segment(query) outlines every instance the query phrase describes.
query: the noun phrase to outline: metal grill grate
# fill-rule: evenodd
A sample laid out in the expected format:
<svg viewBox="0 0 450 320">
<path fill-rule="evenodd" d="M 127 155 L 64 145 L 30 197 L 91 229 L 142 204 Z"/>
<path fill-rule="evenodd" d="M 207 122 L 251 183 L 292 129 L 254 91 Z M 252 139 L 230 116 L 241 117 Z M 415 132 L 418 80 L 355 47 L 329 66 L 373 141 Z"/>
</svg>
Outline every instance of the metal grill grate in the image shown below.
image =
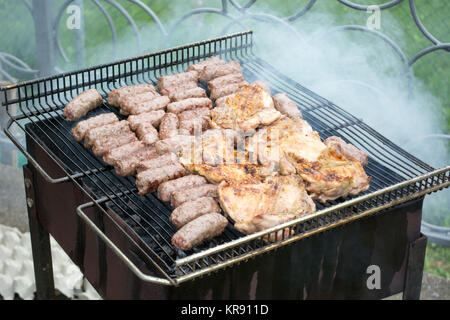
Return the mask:
<svg viewBox="0 0 450 320">
<path fill-rule="evenodd" d="M 81 187 L 93 201 L 84 207 L 96 204 L 103 212 L 115 217 L 122 229 L 136 244 L 152 264 L 171 284 L 179 283 L 232 264 L 297 240 L 313 233 L 319 232 L 443 188 L 450 185 L 450 167 L 439 170 L 434 169 L 395 145 L 354 116 L 281 74 L 270 65 L 252 53 L 252 32 L 249 31 L 121 61 L 84 70 L 2 88 L 10 120 L 5 130 L 8 136 L 50 183 L 57 183 L 71 180 Z M 66 122 L 62 116 L 62 111 L 66 103 L 82 91 L 94 87 L 105 97 L 111 90 L 126 85 L 142 83 L 156 83 L 159 76 L 185 71 L 188 65 L 213 55 L 218 55 L 225 60 L 238 60 L 243 67 L 244 76 L 247 81 L 264 80 L 270 85 L 273 94 L 286 91 L 301 109 L 304 117 L 323 139 L 335 134 L 369 153 L 369 162 L 365 169 L 372 178 L 370 189 L 359 196 L 340 199 L 324 204 L 316 203 L 318 211 L 314 214 L 247 236 L 240 233 L 230 223 L 222 235 L 188 252 L 183 252 L 173 247 L 170 240 L 176 230 L 169 220 L 171 209 L 169 205 L 158 200 L 154 194 L 138 196 L 134 183 L 134 177 L 119 177 L 113 173 L 113 168 L 108 166 L 72 138 L 70 131 L 75 124 Z M 45 150 L 65 173 L 64 177 L 51 177 L 29 153 L 17 137 L 22 134 Z M 267 241 L 267 237 L 287 227 L 291 236 L 273 241 Z M 105 102 L 102 107 L 91 113 L 115 112 L 122 119 L 118 110 Z M 19 114 L 12 114 L 13 106 L 18 110 Z M 12 96 L 18 97 L 12 101 L 6 98 Z"/>
</svg>

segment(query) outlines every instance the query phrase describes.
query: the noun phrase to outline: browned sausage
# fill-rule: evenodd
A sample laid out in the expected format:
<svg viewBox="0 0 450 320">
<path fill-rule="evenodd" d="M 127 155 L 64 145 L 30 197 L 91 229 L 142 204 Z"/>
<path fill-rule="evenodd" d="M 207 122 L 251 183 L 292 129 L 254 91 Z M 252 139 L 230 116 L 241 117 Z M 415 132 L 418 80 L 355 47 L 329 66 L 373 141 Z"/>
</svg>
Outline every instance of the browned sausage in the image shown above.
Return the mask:
<svg viewBox="0 0 450 320">
<path fill-rule="evenodd" d="M 302 114 L 301 112 L 296 105 L 295 102 L 290 99 L 286 93 L 280 93 L 278 94 L 277 94 L 272 97 L 274 104 L 274 106 L 278 111 L 287 116 L 296 119 L 302 119 Z"/>
<path fill-rule="evenodd" d="M 147 122 L 151 124 L 156 128 L 158 127 L 165 112 L 164 110 L 155 110 L 157 111 L 152 111 L 143 113 L 136 115 L 131 115 L 126 119 L 129 121 L 131 130 L 136 131 L 139 124 Z"/>
<path fill-rule="evenodd" d="M 181 164 L 177 163 L 172 165 L 164 166 L 159 168 L 151 169 L 139 172 L 136 176 L 136 185 L 138 189 L 138 193 L 141 195 L 148 193 L 154 192 L 159 185 L 163 182 L 170 180 L 175 179 L 182 176 L 186 174 L 186 170 L 184 168 Z"/>
<path fill-rule="evenodd" d="M 188 250 L 206 240 L 212 239 L 212 238 L 221 234 L 228 224 L 228 220 L 221 214 L 213 212 L 201 216 L 193 220 L 185 225 L 174 234 L 171 241 L 173 245 L 182 250 Z"/>
<path fill-rule="evenodd" d="M 153 85 L 149 84 L 140 84 L 138 85 L 134 85 L 126 86 L 116 89 L 112 90 L 108 95 L 108 96 L 107 100 L 109 104 L 113 106 L 120 107 L 120 102 L 123 97 L 132 95 L 132 96 L 140 94 L 146 92 L 156 92 L 156 91 Z"/>
<path fill-rule="evenodd" d="M 173 113 L 166 113 L 163 117 L 160 124 L 159 133 L 159 137 L 161 140 L 168 139 L 174 137 L 178 135 L 178 132 L 179 120 L 177 115 Z"/>
<path fill-rule="evenodd" d="M 76 121 L 84 116 L 90 111 L 98 107 L 103 104 L 103 99 L 97 90 L 93 89 L 89 89 L 81 93 L 71 100 L 66 106 L 63 111 L 64 118 L 69 121 Z"/>
<path fill-rule="evenodd" d="M 113 113 L 104 113 L 106 114 L 101 114 L 80 122 L 71 130 L 72 134 L 75 140 L 79 142 L 83 140 L 86 132 L 91 129 L 119 121 L 118 117 Z"/>
<path fill-rule="evenodd" d="M 120 134 L 125 133 L 129 133 L 131 132 L 128 121 L 124 120 L 108 124 L 88 130 L 85 134 L 84 141 L 84 146 L 87 148 L 91 147 L 94 141 L 98 140 L 102 140 L 103 138 L 107 138 L 111 136 Z"/>
<path fill-rule="evenodd" d="M 220 213 L 221 211 L 220 207 L 215 199 L 211 197 L 203 197 L 186 202 L 174 209 L 170 217 L 170 221 L 178 228 L 180 228 L 184 225 L 200 216 L 211 212 L 215 212 Z"/>
<path fill-rule="evenodd" d="M 181 100 L 182 101 L 173 102 L 167 105 L 167 110 L 170 112 L 178 114 L 184 111 L 190 110 L 198 108 L 206 108 L 204 107 L 211 109 L 212 107 L 212 103 L 210 99 L 208 98 L 187 98 L 189 99 Z"/>
<path fill-rule="evenodd" d="M 200 73 L 199 77 L 199 81 L 206 82 L 218 77 L 233 73 L 242 73 L 242 69 L 240 65 L 237 61 L 232 61 L 225 64 L 217 65 L 209 65 L 204 68 Z"/>
<path fill-rule="evenodd" d="M 153 99 L 133 105 L 128 108 L 128 113 L 132 115 L 136 115 L 152 111 L 164 109 L 170 102 L 170 99 L 166 96 L 159 96 Z M 121 112 L 122 114 L 122 110 L 121 108 Z"/>
<path fill-rule="evenodd" d="M 212 56 L 212 57 L 197 63 L 189 66 L 187 69 L 187 71 L 196 71 L 200 73 L 206 66 L 211 65 L 219 65 L 224 64 L 227 62 L 223 60 L 216 56 Z"/>
<path fill-rule="evenodd" d="M 207 184 L 198 186 L 188 189 L 184 188 L 173 192 L 171 198 L 171 206 L 175 208 L 184 203 L 185 202 L 196 199 L 200 197 L 213 197 L 217 198 L 218 194 L 217 193 L 217 185 L 211 184 Z"/>
<path fill-rule="evenodd" d="M 159 199 L 166 202 L 170 201 L 172 193 L 178 190 L 185 188 L 190 188 L 198 186 L 207 184 L 207 180 L 203 177 L 198 175 L 188 175 L 183 177 L 173 180 L 168 181 L 161 184 L 158 188 L 158 195 L 157 193 Z"/>
</svg>

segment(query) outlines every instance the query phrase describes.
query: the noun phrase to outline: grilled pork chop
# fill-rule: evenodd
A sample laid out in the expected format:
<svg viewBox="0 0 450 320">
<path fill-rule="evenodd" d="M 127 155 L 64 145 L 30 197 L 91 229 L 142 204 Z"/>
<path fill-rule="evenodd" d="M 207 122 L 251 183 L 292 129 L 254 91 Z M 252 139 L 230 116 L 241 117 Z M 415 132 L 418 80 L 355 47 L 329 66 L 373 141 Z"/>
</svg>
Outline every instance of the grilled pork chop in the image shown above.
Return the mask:
<svg viewBox="0 0 450 320">
<path fill-rule="evenodd" d="M 247 184 L 236 181 L 224 181 L 219 184 L 218 191 L 219 201 L 226 214 L 234 221 L 235 228 L 244 233 L 249 234 L 266 229 L 271 227 L 311 213 L 316 210 L 315 204 L 305 190 L 305 186 L 300 177 L 296 175 L 289 176 L 273 176 L 266 178 L 264 182 L 260 182 Z"/>
<path fill-rule="evenodd" d="M 268 125 L 281 118 L 281 113 L 274 108 L 273 100 L 268 92 L 260 85 L 256 83 L 252 85 L 245 85 L 237 92 L 227 98 L 224 105 L 214 108 L 211 112 L 211 127 L 216 128 L 249 130 L 254 129 L 261 125 Z"/>
<path fill-rule="evenodd" d="M 274 162 L 278 164 L 281 174 L 287 174 L 298 173 L 306 183 L 306 188 L 313 198 L 323 202 L 350 195 L 355 195 L 369 188 L 370 179 L 366 174 L 361 164 L 357 160 L 347 158 L 322 142 L 317 132 L 313 131 L 306 121 L 293 119 L 285 117 L 268 127 L 260 129 L 256 134 L 247 140 L 246 147 L 249 152 L 257 155 L 259 161 L 264 164 Z"/>
</svg>

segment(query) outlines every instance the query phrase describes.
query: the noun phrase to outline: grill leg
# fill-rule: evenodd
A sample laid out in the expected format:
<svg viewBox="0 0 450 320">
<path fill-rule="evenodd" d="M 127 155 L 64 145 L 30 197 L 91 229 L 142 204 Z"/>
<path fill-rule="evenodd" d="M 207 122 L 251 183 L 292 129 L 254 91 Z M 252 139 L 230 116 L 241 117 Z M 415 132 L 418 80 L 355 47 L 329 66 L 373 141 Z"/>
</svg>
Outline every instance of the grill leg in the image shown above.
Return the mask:
<svg viewBox="0 0 450 320">
<path fill-rule="evenodd" d="M 422 236 L 410 244 L 407 265 L 405 285 L 403 293 L 403 300 L 419 300 L 421 291 L 423 272 L 425 259 L 425 255 L 427 243 L 427 237 L 424 235 L 420 235 Z"/>
<path fill-rule="evenodd" d="M 36 298 L 39 300 L 55 299 L 55 294 L 53 273 L 50 240 L 49 234 L 42 226 L 37 215 L 36 207 L 33 171 L 28 166 L 24 166 L 23 168 L 25 183 L 26 195 L 28 214 L 33 259 L 36 287 Z"/>
</svg>

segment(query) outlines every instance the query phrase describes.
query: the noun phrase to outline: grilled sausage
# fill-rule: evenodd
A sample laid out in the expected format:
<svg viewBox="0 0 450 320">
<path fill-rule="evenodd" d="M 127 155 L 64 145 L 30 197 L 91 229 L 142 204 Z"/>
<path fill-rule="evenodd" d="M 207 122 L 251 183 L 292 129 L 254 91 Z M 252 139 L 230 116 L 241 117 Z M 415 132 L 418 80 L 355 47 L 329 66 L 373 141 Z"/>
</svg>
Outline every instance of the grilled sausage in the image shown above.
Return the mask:
<svg viewBox="0 0 450 320">
<path fill-rule="evenodd" d="M 179 160 L 177 156 L 173 153 L 168 153 L 166 154 L 157 156 L 154 158 L 146 160 L 140 161 L 136 169 L 138 173 L 149 169 L 154 169 L 159 168 L 164 166 L 173 165 L 179 163 Z"/>
<path fill-rule="evenodd" d="M 228 224 L 228 220 L 222 215 L 218 213 L 212 212 L 213 213 L 208 213 L 197 218 L 188 223 L 176 232 L 172 238 L 171 243 L 178 248 L 182 250 L 188 250 L 198 245 L 204 241 L 214 238 L 222 233 Z"/>
<path fill-rule="evenodd" d="M 185 148 L 189 148 L 189 147 L 193 148 L 195 143 L 196 142 L 195 137 L 186 135 L 178 135 L 171 138 L 166 139 L 155 142 L 155 146 L 157 151 L 160 155 L 170 152 L 177 153 L 181 151 Z"/>
<path fill-rule="evenodd" d="M 189 81 L 187 82 L 183 82 L 175 84 L 171 86 L 168 86 L 162 89 L 160 89 L 161 94 L 165 95 L 166 96 L 170 96 L 180 92 L 186 91 L 186 90 L 198 88 L 198 83 L 195 81 Z"/>
<path fill-rule="evenodd" d="M 169 112 L 176 113 L 180 113 L 184 111 L 190 110 L 198 108 L 204 108 L 206 107 L 210 109 L 212 108 L 212 103 L 210 99 L 208 98 L 189 98 L 184 100 L 173 102 L 167 105 L 167 109 Z"/>
<path fill-rule="evenodd" d="M 115 162 L 114 166 L 117 174 L 121 176 L 129 176 L 135 174 L 137 168 L 140 162 L 148 160 L 153 159 L 158 156 L 154 147 L 153 146 L 144 145 L 140 149 L 136 150 L 133 154 L 128 154 L 130 155 L 122 157 L 117 161 Z"/>
<path fill-rule="evenodd" d="M 274 95 L 272 98 L 274 103 L 274 107 L 280 112 L 285 115 L 286 115 L 291 118 L 298 119 L 302 119 L 302 114 L 294 102 L 290 99 L 286 93 L 281 93 Z"/>
<path fill-rule="evenodd" d="M 126 119 L 129 121 L 131 130 L 135 131 L 136 130 L 137 130 L 138 125 L 142 123 L 149 123 L 156 128 L 158 127 L 161 121 L 161 120 L 165 113 L 164 110 L 155 110 L 157 111 L 153 111 L 141 113 L 137 115 L 131 115 Z"/>
<path fill-rule="evenodd" d="M 180 134 L 187 135 L 198 135 L 209 128 L 209 122 L 210 118 L 205 116 L 201 116 L 199 117 L 180 121 L 179 132 Z"/>
<path fill-rule="evenodd" d="M 146 144 L 149 145 L 155 144 L 154 143 L 159 140 L 158 133 L 158 131 L 149 123 L 142 123 L 138 125 L 136 132 L 136 133 L 139 139 L 140 140 Z"/>
<path fill-rule="evenodd" d="M 207 59 L 197 63 L 189 66 L 187 69 L 187 71 L 196 71 L 200 73 L 206 66 L 211 65 L 219 65 L 226 64 L 226 61 L 225 61 L 221 59 L 216 56 L 214 56 Z"/>
<path fill-rule="evenodd" d="M 103 156 L 103 161 L 109 165 L 114 166 L 116 162 L 123 158 L 133 154 L 142 148 L 146 146 L 145 145 L 144 143 L 140 141 L 134 141 L 134 142 L 120 146 L 111 150 Z"/>
<path fill-rule="evenodd" d="M 228 85 L 232 83 L 240 83 L 246 81 L 241 73 L 233 73 L 231 74 L 226 75 L 219 77 L 218 77 L 208 82 L 208 88 L 210 91 L 215 90 L 219 87 L 222 87 Z"/>
<path fill-rule="evenodd" d="M 169 96 L 170 100 L 173 102 L 182 100 L 190 98 L 200 98 L 207 97 L 206 92 L 203 88 L 199 87 L 195 87 L 193 88 L 189 88 L 187 89 L 183 88 L 179 90 L 174 90 L 170 91 Z"/>
<path fill-rule="evenodd" d="M 199 76 L 199 81 L 204 82 L 206 82 L 210 81 L 215 78 L 234 73 L 242 73 L 242 69 L 238 61 L 232 61 L 225 64 L 218 64 L 220 65 L 215 64 L 206 66 L 200 73 Z"/>
<path fill-rule="evenodd" d="M 170 221 L 178 228 L 180 228 L 189 222 L 206 213 L 215 212 L 220 213 L 221 211 L 217 201 L 211 197 L 203 197 L 186 202 L 174 209 L 170 217 Z"/>
<path fill-rule="evenodd" d="M 159 130 L 159 137 L 161 140 L 168 139 L 174 137 L 178 135 L 178 132 L 179 120 L 177 115 L 173 113 L 166 113 L 162 118 Z"/>
<path fill-rule="evenodd" d="M 121 98 L 125 97 L 126 96 L 133 96 L 146 92 L 156 92 L 156 91 L 153 85 L 149 84 L 141 84 L 137 85 L 126 86 L 116 89 L 112 90 L 108 95 L 107 101 L 110 105 L 118 107 L 120 107 Z"/>
<path fill-rule="evenodd" d="M 138 189 L 138 193 L 141 195 L 148 193 L 154 192 L 159 185 L 163 182 L 174 179 L 178 178 L 186 174 L 186 170 L 184 168 L 180 163 L 175 164 L 147 170 L 139 172 L 136 176 L 136 186 Z"/>
<path fill-rule="evenodd" d="M 166 88 L 172 87 L 184 82 L 197 82 L 198 80 L 199 75 L 197 71 L 190 71 L 186 72 L 176 74 L 160 77 L 159 76 L 158 81 L 157 85 L 160 91 Z"/>
<path fill-rule="evenodd" d="M 170 103 L 170 99 L 166 96 L 157 96 L 156 98 L 130 106 L 127 110 L 129 114 L 133 115 L 137 115 L 139 114 L 148 112 L 163 109 Z"/>
<path fill-rule="evenodd" d="M 101 157 L 113 149 L 132 142 L 137 141 L 137 137 L 134 133 L 130 131 L 129 133 L 123 133 L 118 135 L 108 136 L 107 138 L 99 140 L 95 140 L 92 146 L 92 151 L 95 156 Z"/>
<path fill-rule="evenodd" d="M 103 99 L 97 90 L 93 89 L 89 89 L 81 93 L 71 100 L 66 106 L 63 111 L 64 118 L 69 121 L 75 121 L 85 116 L 88 112 L 93 110 L 103 104 Z"/>
<path fill-rule="evenodd" d="M 84 138 L 86 132 L 91 129 L 102 126 L 119 121 L 118 117 L 113 113 L 106 113 L 95 116 L 83 121 L 80 121 L 71 131 L 73 136 L 76 141 L 81 142 Z"/>
<path fill-rule="evenodd" d="M 173 180 L 167 181 L 159 185 L 157 195 L 159 199 L 166 202 L 170 201 L 172 193 L 183 188 L 190 188 L 207 184 L 207 180 L 203 177 L 198 175 L 189 175 Z"/>
<path fill-rule="evenodd" d="M 130 114 L 132 109 L 136 107 L 136 105 L 140 105 L 148 102 L 160 97 L 160 94 L 156 92 L 152 91 L 149 91 L 134 95 L 128 95 L 121 97 L 120 102 L 120 110 L 121 114 L 126 115 Z"/>
<path fill-rule="evenodd" d="M 222 97 L 230 95 L 237 92 L 240 88 L 248 83 L 244 81 L 245 82 L 237 83 L 233 83 L 220 87 L 214 88 L 210 93 L 210 99 L 215 100 Z"/>
<path fill-rule="evenodd" d="M 217 193 L 217 185 L 211 184 L 207 184 L 198 186 L 188 189 L 184 188 L 180 190 L 174 191 L 171 196 L 171 205 L 174 209 L 179 206 L 185 202 L 190 201 L 196 199 L 200 197 L 213 197 L 217 198 L 218 194 Z"/>
<path fill-rule="evenodd" d="M 84 141 L 84 146 L 87 148 L 91 147 L 95 140 L 99 140 L 99 141 L 103 139 L 111 136 L 120 134 L 125 133 L 131 133 L 128 121 L 124 120 L 108 124 L 88 130 L 85 134 Z"/>
<path fill-rule="evenodd" d="M 190 110 L 185 111 L 178 114 L 178 117 L 180 121 L 188 120 L 202 116 L 210 116 L 211 111 L 209 108 L 205 107 L 206 108 L 198 108 Z"/>
</svg>

